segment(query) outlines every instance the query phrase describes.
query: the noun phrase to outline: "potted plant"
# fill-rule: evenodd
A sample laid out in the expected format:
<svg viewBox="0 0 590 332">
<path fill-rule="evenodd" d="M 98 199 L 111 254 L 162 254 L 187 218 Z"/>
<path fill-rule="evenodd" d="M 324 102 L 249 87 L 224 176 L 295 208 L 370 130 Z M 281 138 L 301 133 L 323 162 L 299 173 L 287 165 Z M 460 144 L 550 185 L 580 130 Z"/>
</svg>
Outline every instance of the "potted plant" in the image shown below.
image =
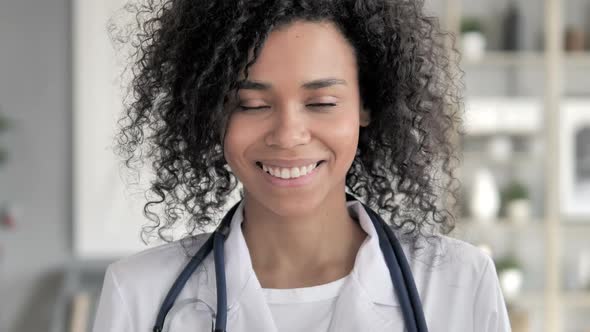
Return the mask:
<svg viewBox="0 0 590 332">
<path fill-rule="evenodd" d="M 520 262 L 512 253 L 495 261 L 495 265 L 503 295 L 507 301 L 512 301 L 519 295 L 523 280 L 523 274 Z"/>
<path fill-rule="evenodd" d="M 478 60 L 482 58 L 484 54 L 486 46 L 486 39 L 482 29 L 482 25 L 479 19 L 472 17 L 464 17 L 461 21 L 460 32 L 461 30 L 461 45 L 462 53 L 467 59 L 474 60 Z"/>
<path fill-rule="evenodd" d="M 529 193 L 526 187 L 518 181 L 511 181 L 503 192 L 503 198 L 507 219 L 514 223 L 525 223 L 530 217 L 531 211 L 530 204 Z"/>
</svg>

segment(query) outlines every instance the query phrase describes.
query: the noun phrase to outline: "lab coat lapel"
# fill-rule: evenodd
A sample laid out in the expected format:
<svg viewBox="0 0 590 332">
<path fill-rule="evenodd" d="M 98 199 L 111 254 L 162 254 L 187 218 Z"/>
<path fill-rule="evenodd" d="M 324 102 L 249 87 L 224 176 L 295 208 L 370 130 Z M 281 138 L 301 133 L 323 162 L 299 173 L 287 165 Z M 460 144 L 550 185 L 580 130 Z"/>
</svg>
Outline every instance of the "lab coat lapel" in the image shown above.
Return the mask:
<svg viewBox="0 0 590 332">
<path fill-rule="evenodd" d="M 228 321 L 228 331 L 249 331 L 272 332 L 278 332 L 276 325 L 274 321 L 269 307 L 257 278 L 251 277 L 246 284 L 236 304 L 236 311 L 235 319 Z"/>
<path fill-rule="evenodd" d="M 343 287 L 336 303 L 329 330 L 331 332 L 343 332 L 364 331 L 368 332 L 375 331 L 382 331 L 382 329 L 387 323 L 386 318 L 379 314 L 375 307 L 375 303 L 362 288 L 355 276 L 352 276 Z"/>
<path fill-rule="evenodd" d="M 228 311 L 227 331 L 245 331 L 278 332 L 260 284 L 253 270 L 251 260 L 247 246 L 241 230 L 241 224 L 243 220 L 243 211 L 244 201 L 242 201 L 235 212 L 230 225 L 230 232 L 224 247 L 226 274 Z M 213 255 L 209 255 L 204 263 L 207 269 L 207 284 L 211 294 L 216 294 L 215 272 Z M 216 308 L 216 298 L 209 298 L 208 301 Z"/>
<path fill-rule="evenodd" d="M 403 320 L 397 298 L 394 293 L 394 289 L 389 276 L 389 272 L 379 245 L 377 234 L 372 222 L 361 203 L 357 201 L 352 201 L 347 203 L 350 215 L 357 219 L 363 230 L 367 233 L 367 237 L 358 252 L 350 277 L 344 285 L 336 302 L 330 330 L 331 332 L 364 331 L 382 331 L 386 328 L 399 327 L 397 330 L 401 331 L 403 327 Z"/>
</svg>

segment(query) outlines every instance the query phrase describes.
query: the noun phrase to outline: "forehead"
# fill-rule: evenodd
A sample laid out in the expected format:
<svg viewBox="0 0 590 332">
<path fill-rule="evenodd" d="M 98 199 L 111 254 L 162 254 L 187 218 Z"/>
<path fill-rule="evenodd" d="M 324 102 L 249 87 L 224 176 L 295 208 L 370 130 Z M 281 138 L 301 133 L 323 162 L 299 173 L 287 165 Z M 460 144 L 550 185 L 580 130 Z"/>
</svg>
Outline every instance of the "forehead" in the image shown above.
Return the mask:
<svg viewBox="0 0 590 332">
<path fill-rule="evenodd" d="M 277 84 L 292 82 L 296 83 L 324 77 L 340 77 L 347 80 L 356 78 L 356 61 L 353 48 L 334 24 L 329 22 L 311 22 L 297 21 L 288 25 L 275 30 L 271 32 L 264 44 L 256 61 L 249 69 L 249 79 L 258 79 L 266 81 L 271 81 Z"/>
</svg>

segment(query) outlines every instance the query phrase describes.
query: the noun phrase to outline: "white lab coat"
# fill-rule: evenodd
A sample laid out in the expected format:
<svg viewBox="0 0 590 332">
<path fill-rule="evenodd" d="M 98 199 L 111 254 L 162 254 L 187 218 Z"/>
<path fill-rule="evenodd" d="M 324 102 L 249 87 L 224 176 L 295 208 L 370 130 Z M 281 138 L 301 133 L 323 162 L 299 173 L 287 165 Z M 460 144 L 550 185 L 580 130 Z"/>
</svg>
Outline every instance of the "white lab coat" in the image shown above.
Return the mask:
<svg viewBox="0 0 590 332">
<path fill-rule="evenodd" d="M 507 312 L 499 285 L 493 261 L 479 249 L 467 243 L 440 235 L 440 241 L 429 241 L 427 249 L 414 253 L 403 244 L 421 299 L 429 332 L 505 332 L 510 330 Z M 172 284 L 189 259 L 178 241 L 142 252 L 114 263 L 108 267 L 94 325 L 93 332 L 151 332 L 161 304 Z M 377 238 L 375 229 L 359 201 L 347 202 L 350 212 L 357 218 L 368 236 L 359 250 L 351 276 L 343 286 L 334 310 L 329 332 L 404 331 L 403 318 Z M 231 224 L 231 231 L 226 241 L 225 252 L 228 309 L 227 330 L 231 332 L 278 332 L 258 281 L 252 267 L 247 247 L 239 226 L 242 221 L 243 202 L 237 209 Z M 187 283 L 165 320 L 164 331 L 210 331 L 216 306 L 215 272 L 213 258 L 209 255 Z M 198 235 L 197 247 L 206 240 L 208 234 Z"/>
</svg>

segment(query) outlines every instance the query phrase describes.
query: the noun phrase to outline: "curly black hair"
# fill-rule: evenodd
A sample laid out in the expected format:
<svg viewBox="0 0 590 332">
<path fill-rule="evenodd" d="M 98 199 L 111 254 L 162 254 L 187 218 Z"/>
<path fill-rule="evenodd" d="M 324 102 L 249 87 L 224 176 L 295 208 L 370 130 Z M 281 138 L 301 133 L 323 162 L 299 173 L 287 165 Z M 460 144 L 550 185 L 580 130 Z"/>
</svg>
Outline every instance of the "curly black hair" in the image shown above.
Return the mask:
<svg viewBox="0 0 590 332">
<path fill-rule="evenodd" d="M 422 0 L 147 0 L 126 6 L 134 15 L 132 77 L 128 99 L 116 138 L 117 151 L 129 168 L 135 161 L 149 159 L 156 177 L 148 191 L 156 196 L 145 204 L 144 213 L 151 223 L 143 229 L 143 236 L 157 231 L 163 240 L 170 241 L 168 232 L 180 222 L 183 210 L 189 216 L 184 222 L 189 235 L 216 224 L 239 182 L 229 168 L 223 154 L 223 136 L 228 117 L 233 113 L 226 105 L 232 92 L 237 92 L 239 73 L 244 72 L 256 61 L 265 40 L 274 29 L 285 26 L 297 20 L 333 23 L 353 47 L 357 59 L 360 94 L 363 103 L 371 114 L 370 126 L 360 128 L 358 150 L 346 177 L 346 190 L 385 217 L 391 226 L 411 240 L 439 233 L 448 234 L 454 229 L 459 183 L 454 173 L 459 152 L 454 143 L 463 133 L 460 125 L 462 106 L 462 73 L 456 66 L 458 59 L 453 35 L 441 29 L 437 18 L 425 14 Z M 163 203 L 162 214 L 154 213 L 150 208 Z"/>
</svg>

